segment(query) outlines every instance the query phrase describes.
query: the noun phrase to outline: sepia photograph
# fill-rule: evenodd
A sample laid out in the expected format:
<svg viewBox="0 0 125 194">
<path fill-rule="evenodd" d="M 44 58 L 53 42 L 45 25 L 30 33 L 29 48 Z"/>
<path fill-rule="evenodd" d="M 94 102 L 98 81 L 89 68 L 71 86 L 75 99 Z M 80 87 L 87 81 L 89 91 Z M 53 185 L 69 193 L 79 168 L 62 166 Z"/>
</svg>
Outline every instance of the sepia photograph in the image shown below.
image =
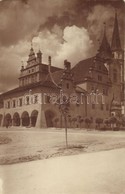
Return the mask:
<svg viewBox="0 0 125 194">
<path fill-rule="evenodd" d="M 125 68 L 124 64 L 125 48 L 125 0 L 0 0 L 0 194 L 125 194 Z"/>
</svg>

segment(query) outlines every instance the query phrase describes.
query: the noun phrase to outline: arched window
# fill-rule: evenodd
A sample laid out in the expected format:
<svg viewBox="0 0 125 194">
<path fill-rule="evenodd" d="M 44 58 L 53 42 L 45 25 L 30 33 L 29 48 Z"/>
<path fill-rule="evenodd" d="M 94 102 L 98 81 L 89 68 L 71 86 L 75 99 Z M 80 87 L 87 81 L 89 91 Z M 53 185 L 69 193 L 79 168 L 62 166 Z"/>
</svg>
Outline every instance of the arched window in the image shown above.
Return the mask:
<svg viewBox="0 0 125 194">
<path fill-rule="evenodd" d="M 117 70 L 115 68 L 113 71 L 113 81 L 116 82 L 117 82 Z"/>
</svg>

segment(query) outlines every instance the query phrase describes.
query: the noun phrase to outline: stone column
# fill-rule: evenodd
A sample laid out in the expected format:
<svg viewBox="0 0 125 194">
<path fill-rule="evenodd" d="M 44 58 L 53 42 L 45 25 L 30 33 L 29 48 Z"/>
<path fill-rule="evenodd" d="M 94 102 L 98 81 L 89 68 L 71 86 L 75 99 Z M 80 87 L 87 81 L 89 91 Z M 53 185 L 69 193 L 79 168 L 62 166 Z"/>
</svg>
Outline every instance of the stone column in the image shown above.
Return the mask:
<svg viewBox="0 0 125 194">
<path fill-rule="evenodd" d="M 23 126 L 22 122 L 22 118 L 20 118 L 20 126 Z"/>
<path fill-rule="evenodd" d="M 29 117 L 30 123 L 29 122 L 29 127 L 32 127 L 32 117 Z"/>
</svg>

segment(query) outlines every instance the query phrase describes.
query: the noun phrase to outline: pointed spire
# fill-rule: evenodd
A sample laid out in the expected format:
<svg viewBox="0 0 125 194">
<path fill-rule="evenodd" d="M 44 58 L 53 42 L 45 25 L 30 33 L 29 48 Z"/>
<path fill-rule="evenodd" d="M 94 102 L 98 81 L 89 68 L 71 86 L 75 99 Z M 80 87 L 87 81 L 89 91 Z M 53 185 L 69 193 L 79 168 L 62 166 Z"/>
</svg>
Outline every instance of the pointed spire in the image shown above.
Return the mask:
<svg viewBox="0 0 125 194">
<path fill-rule="evenodd" d="M 34 53 L 33 44 L 31 40 L 31 46 L 29 56 L 28 62 L 34 60 L 36 60 L 35 51 Z"/>
<path fill-rule="evenodd" d="M 117 16 L 117 12 L 116 10 L 115 15 L 114 28 L 113 32 L 112 41 L 111 47 L 112 51 L 121 50 L 121 44 L 120 40 L 119 29 Z"/>
<path fill-rule="evenodd" d="M 102 41 L 99 48 L 97 56 L 103 59 L 107 59 L 111 57 L 111 50 L 110 45 L 107 39 L 106 32 L 106 23 L 104 23 L 104 32 Z"/>
<path fill-rule="evenodd" d="M 30 52 L 29 56 L 35 55 L 33 47 L 33 44 L 31 40 L 31 45 Z"/>
</svg>

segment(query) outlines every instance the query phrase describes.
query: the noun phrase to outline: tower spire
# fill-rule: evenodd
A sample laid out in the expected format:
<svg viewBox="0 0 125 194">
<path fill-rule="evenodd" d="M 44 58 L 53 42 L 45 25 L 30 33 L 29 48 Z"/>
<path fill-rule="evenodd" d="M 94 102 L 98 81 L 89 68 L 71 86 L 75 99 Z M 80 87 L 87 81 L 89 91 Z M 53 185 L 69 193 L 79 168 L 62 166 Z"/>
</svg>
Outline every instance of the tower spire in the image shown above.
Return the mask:
<svg viewBox="0 0 125 194">
<path fill-rule="evenodd" d="M 104 23 L 104 31 L 102 41 L 99 48 L 97 56 L 103 59 L 109 59 L 111 56 L 111 50 L 110 45 L 107 39 L 106 32 L 106 23 Z"/>
<path fill-rule="evenodd" d="M 119 28 L 117 16 L 117 11 L 115 11 L 115 17 L 114 26 L 112 40 L 111 48 L 113 52 L 114 51 L 121 50 L 121 45 L 119 32 Z"/>
</svg>

